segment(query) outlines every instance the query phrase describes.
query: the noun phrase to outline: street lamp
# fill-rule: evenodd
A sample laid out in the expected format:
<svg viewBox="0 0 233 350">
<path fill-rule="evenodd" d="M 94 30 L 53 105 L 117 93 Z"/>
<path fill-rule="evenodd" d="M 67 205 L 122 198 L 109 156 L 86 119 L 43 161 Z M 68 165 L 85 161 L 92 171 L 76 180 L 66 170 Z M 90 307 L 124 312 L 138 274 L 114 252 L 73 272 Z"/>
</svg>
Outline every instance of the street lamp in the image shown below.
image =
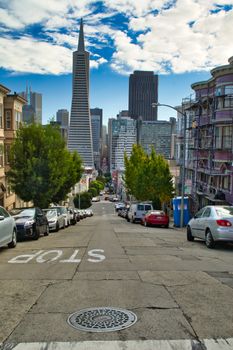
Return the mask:
<svg viewBox="0 0 233 350">
<path fill-rule="evenodd" d="M 182 112 L 176 108 L 170 105 L 166 104 L 156 103 L 152 103 L 152 107 L 161 106 L 167 107 L 172 109 L 181 114 L 184 118 L 183 140 L 183 155 L 182 164 L 181 183 L 181 204 L 180 223 L 180 227 L 184 227 L 184 199 L 185 175 L 185 164 L 186 144 L 186 133 L 187 121 L 187 117 L 186 112 Z"/>
</svg>

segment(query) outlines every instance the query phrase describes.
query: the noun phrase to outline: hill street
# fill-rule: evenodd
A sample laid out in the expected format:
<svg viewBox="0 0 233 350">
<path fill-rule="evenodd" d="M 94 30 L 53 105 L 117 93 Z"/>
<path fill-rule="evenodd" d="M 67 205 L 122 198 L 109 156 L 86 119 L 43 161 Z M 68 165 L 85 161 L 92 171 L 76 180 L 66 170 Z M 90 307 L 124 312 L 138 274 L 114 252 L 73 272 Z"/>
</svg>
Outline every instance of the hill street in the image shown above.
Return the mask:
<svg viewBox="0 0 233 350">
<path fill-rule="evenodd" d="M 156 349 L 192 349 L 233 349 L 233 321 L 233 245 L 222 245 L 213 250 L 206 248 L 205 243 L 201 241 L 187 242 L 185 229 L 174 228 L 171 224 L 169 229 L 144 227 L 138 224 L 132 224 L 117 216 L 112 203 L 102 201 L 93 205 L 94 216 L 83 220 L 75 225 L 35 241 L 19 242 L 15 249 L 0 248 L 0 281 L 1 289 L 0 308 L 1 312 L 0 325 L 0 349 L 49 349 L 53 349 L 96 349 L 98 344 L 99 349 Z M 70 315 L 82 309 L 108 307 L 124 309 L 133 312 L 138 318 L 130 328 L 109 332 L 85 332 L 74 328 L 66 321 Z"/>
</svg>

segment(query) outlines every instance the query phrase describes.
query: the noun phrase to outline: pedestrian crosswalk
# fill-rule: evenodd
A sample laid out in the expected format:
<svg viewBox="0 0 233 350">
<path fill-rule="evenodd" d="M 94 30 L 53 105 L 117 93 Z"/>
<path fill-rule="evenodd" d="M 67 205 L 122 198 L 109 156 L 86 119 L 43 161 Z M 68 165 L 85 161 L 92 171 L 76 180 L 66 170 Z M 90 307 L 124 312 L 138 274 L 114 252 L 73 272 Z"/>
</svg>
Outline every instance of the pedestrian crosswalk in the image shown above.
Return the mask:
<svg viewBox="0 0 233 350">
<path fill-rule="evenodd" d="M 123 341 L 93 341 L 71 342 L 58 342 L 18 343 L 20 344 L 12 343 L 6 343 L 0 344 L 0 350 L 69 350 L 123 350 L 121 349 L 128 350 L 233 350 L 233 338 L 229 338 L 227 339 L 206 339 L 201 341 L 191 340 L 149 340 L 139 341 L 135 340 Z"/>
</svg>

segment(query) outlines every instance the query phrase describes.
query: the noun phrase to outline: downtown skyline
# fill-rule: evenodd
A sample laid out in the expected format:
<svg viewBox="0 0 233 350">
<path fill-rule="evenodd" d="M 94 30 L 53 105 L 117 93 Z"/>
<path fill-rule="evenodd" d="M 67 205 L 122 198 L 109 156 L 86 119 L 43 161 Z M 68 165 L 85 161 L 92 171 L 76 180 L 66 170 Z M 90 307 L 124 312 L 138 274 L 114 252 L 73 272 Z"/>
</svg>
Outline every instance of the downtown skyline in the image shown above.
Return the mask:
<svg viewBox="0 0 233 350">
<path fill-rule="evenodd" d="M 59 7 L 55 1 L 41 1 L 39 5 L 31 0 L 22 0 L 20 7 L 15 0 L 10 0 L 5 4 L 1 4 L 0 13 L 1 30 L 0 49 L 1 55 L 0 82 L 14 91 L 23 91 L 28 84 L 35 91 L 43 94 L 43 123 L 47 122 L 61 108 L 71 109 L 72 75 L 72 52 L 77 50 L 80 18 L 83 17 L 86 43 L 86 50 L 90 52 L 90 108 L 98 107 L 103 109 L 104 116 L 103 123 L 107 125 L 107 119 L 115 116 L 121 110 L 128 109 L 128 92 L 129 76 L 135 70 L 150 70 L 159 75 L 158 101 L 176 106 L 180 104 L 181 100 L 193 93 L 190 84 L 210 78 L 209 70 L 215 66 L 227 64 L 229 58 L 233 53 L 233 48 L 230 40 L 232 36 L 233 1 L 208 1 L 208 5 L 203 0 L 153 1 L 125 1 L 121 0 L 93 2 L 89 0 L 81 1 L 75 7 L 72 1 L 66 0 L 59 1 Z M 164 108 L 158 108 L 158 119 L 168 120 L 170 116 L 175 116 L 175 111 Z"/>
</svg>

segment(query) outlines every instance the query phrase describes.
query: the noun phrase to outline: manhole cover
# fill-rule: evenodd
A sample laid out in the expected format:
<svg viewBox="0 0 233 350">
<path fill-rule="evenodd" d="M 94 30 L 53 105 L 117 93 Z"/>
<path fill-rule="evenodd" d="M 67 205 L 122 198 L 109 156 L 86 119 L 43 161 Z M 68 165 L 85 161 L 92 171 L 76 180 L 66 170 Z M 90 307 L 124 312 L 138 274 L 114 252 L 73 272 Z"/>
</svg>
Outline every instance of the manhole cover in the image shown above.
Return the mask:
<svg viewBox="0 0 233 350">
<path fill-rule="evenodd" d="M 91 332 L 108 332 L 122 330 L 131 326 L 137 321 L 137 316 L 133 312 L 126 310 L 118 308 L 106 307 L 100 307 L 98 308 L 90 308 L 81 310 L 76 312 L 72 314 L 68 317 L 68 323 L 73 327 L 79 330 Z"/>
</svg>

